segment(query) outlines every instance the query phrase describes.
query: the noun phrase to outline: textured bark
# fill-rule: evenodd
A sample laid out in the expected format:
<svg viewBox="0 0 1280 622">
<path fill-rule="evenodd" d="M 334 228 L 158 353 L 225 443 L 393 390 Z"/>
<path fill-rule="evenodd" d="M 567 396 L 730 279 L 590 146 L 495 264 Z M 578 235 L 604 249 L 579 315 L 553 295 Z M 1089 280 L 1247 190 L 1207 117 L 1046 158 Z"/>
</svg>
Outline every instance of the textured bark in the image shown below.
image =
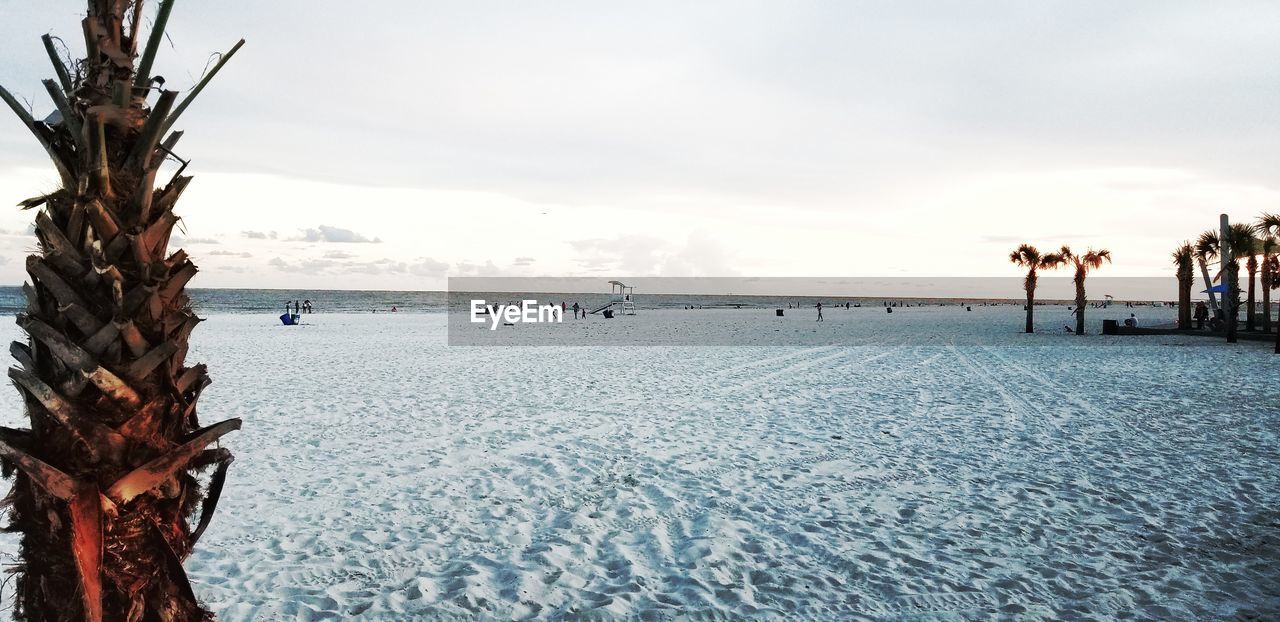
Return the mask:
<svg viewBox="0 0 1280 622">
<path fill-rule="evenodd" d="M 1239 262 L 1233 257 L 1231 261 L 1227 262 L 1224 271 L 1224 280 L 1229 283 L 1228 292 L 1224 299 L 1224 305 L 1226 309 L 1226 334 L 1228 343 L 1236 343 L 1238 331 L 1238 313 L 1241 301 L 1239 282 Z"/>
<path fill-rule="evenodd" d="M 1255 287 L 1258 268 L 1257 257 L 1251 254 L 1248 258 L 1246 265 L 1248 277 L 1246 318 L 1246 330 L 1253 331 L 1256 329 L 1256 296 Z"/>
<path fill-rule="evenodd" d="M 1195 254 L 1194 249 L 1189 242 L 1185 242 L 1174 250 L 1171 256 L 1176 270 L 1176 276 L 1178 283 L 1178 329 L 1189 330 L 1193 327 L 1192 290 L 1194 286 L 1194 266 Z"/>
<path fill-rule="evenodd" d="M 1219 308 L 1216 295 L 1211 291 L 1214 285 L 1209 273 L 1206 259 L 1202 254 L 1197 257 L 1197 262 L 1204 281 L 1205 286 L 1209 302 L 1209 307 L 1215 318 Z"/>
<path fill-rule="evenodd" d="M 25 209 L 34 209 L 38 252 L 28 258 L 27 312 L 18 316 L 30 342 L 10 345 L 17 364 L 8 373 L 24 399 L 31 430 L 0 430 L 0 455 L 6 476 L 14 476 L 10 528 L 22 533 L 15 616 L 29 620 L 204 620 L 212 617 L 196 600 L 181 566 L 210 520 L 232 454 L 209 446 L 241 424 L 235 419 L 201 428 L 196 413 L 197 400 L 209 381 L 204 365 L 186 365 L 187 341 L 198 321 L 183 288 L 197 270 L 182 250 L 168 253 L 176 200 L 191 179 L 177 174 L 157 189 L 156 175 L 179 133 L 161 142 L 163 130 L 173 123 L 174 92 L 164 91 L 149 104 L 151 77 L 147 73 L 156 45 L 136 70 L 141 1 L 90 0 L 83 28 L 88 56 L 69 70 L 57 58 L 48 37 L 44 40 L 58 78 L 44 84 L 63 120 L 49 125 L 14 110 L 52 158 L 64 184 L 54 192 L 19 203 Z M 205 494 L 195 472 L 216 465 Z M 164 20 L 158 16 L 151 41 L 159 43 Z M 172 0 L 163 1 L 160 15 L 167 16 Z"/>
<path fill-rule="evenodd" d="M 1272 266 L 1272 257 L 1269 252 L 1263 256 L 1263 260 L 1261 266 L 1261 296 L 1262 308 L 1261 325 L 1263 333 L 1268 333 L 1271 331 L 1270 292 L 1272 288 L 1273 279 Z"/>
<path fill-rule="evenodd" d="M 1192 306 L 1192 299 L 1193 277 L 1189 269 L 1184 273 L 1179 270 L 1178 277 L 1178 328 L 1185 330 L 1191 329 L 1193 325 Z"/>
<path fill-rule="evenodd" d="M 1024 289 L 1026 293 L 1026 310 L 1025 333 L 1034 333 L 1034 324 L 1033 319 L 1035 291 L 1037 284 L 1037 275 L 1034 267 L 1028 273 L 1024 281 Z"/>
<path fill-rule="evenodd" d="M 1085 307 L 1087 300 L 1085 287 L 1086 271 L 1078 266 L 1073 280 L 1075 288 L 1076 326 L 1075 331 L 1076 335 L 1085 335 Z"/>
</svg>

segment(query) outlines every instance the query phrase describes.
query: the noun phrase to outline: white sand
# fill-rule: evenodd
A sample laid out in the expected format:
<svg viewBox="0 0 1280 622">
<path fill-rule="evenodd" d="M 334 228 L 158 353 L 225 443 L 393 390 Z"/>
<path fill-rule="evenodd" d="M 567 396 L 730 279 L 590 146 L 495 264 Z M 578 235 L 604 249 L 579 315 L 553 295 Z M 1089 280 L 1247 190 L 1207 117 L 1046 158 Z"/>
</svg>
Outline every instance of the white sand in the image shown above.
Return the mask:
<svg viewBox="0 0 1280 622">
<path fill-rule="evenodd" d="M 445 347 L 442 315 L 309 315 L 312 325 L 285 329 L 269 316 L 215 316 L 197 330 L 192 360 L 208 362 L 215 382 L 201 401 L 203 421 L 241 416 L 245 429 L 227 439 L 237 456 L 220 509 L 189 567 L 198 595 L 225 620 L 620 618 L 781 616 L 822 619 L 1118 618 L 1174 620 L 1280 615 L 1280 462 L 1277 447 L 1280 360 L 1265 343 L 1227 347 L 1214 341 L 1173 337 L 1075 337 L 1058 333 L 1068 320 L 1061 308 L 1040 313 L 1049 334 L 1022 336 L 1020 308 L 828 310 L 823 325 L 792 315 L 795 347 L 595 348 Z M 778 324 L 768 311 L 670 311 L 621 318 L 659 342 L 681 330 L 698 330 L 689 313 L 723 320 L 741 335 L 765 334 Z M 551 327 L 586 342 L 622 325 Z M 3 424 L 21 423 L 16 391 L 0 398 Z M 870 346 L 829 346 L 836 331 L 860 331 Z M 12 556 L 17 537 L 3 536 L 0 551 Z"/>
</svg>

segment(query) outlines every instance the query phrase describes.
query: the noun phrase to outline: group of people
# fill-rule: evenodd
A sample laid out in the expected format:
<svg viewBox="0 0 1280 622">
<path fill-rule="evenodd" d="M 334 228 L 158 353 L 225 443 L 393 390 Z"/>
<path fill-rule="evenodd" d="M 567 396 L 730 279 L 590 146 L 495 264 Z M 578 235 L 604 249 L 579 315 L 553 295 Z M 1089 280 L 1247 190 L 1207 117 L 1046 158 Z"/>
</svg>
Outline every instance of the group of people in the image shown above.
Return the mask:
<svg viewBox="0 0 1280 622">
<path fill-rule="evenodd" d="M 286 312 L 287 314 L 292 306 L 292 313 L 296 315 L 304 313 L 308 314 L 313 313 L 313 306 L 310 300 L 296 301 L 286 301 Z"/>
</svg>

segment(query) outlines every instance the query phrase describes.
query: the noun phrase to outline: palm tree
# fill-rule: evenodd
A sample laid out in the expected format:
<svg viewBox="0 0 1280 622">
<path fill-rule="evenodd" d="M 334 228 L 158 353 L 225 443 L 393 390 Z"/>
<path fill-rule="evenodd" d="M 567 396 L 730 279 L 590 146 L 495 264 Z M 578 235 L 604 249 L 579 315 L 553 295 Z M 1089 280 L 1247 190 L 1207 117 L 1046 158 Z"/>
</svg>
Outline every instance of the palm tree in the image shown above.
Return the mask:
<svg viewBox="0 0 1280 622">
<path fill-rule="evenodd" d="M 189 334 L 198 323 L 184 288 L 198 270 L 184 251 L 168 252 L 176 201 L 189 183 L 185 161 L 165 184 L 155 187 L 161 165 L 170 158 L 182 133 L 169 131 L 194 98 L 244 41 L 223 57 L 181 102 L 150 72 L 173 2 L 161 0 L 141 57 L 138 53 L 143 1 L 90 0 L 83 25 L 87 56 L 69 66 L 63 63 L 47 34 L 43 40 L 57 78 L 43 82 L 57 112 L 39 122 L 4 88 L 0 95 L 50 157 L 61 183 L 57 190 L 19 203 L 25 209 L 37 209 L 34 228 L 39 250 L 27 258 L 26 309 L 17 320 L 30 339 L 10 345 L 17 364 L 7 372 L 23 396 L 31 429 L 0 428 L 0 460 L 15 482 L 9 498 L 13 529 L 22 533 L 14 615 L 27 620 L 204 620 L 212 616 L 197 603 L 181 565 L 209 523 L 232 458 L 228 449 L 208 446 L 241 424 L 237 418 L 201 428 L 196 415 L 197 398 L 209 383 L 205 365 L 185 365 Z M 203 491 L 191 472 L 216 467 Z"/>
<path fill-rule="evenodd" d="M 1232 249 L 1233 256 L 1238 258 L 1242 254 L 1246 255 L 1246 269 L 1248 277 L 1246 312 L 1246 330 L 1253 332 L 1256 328 L 1256 288 L 1257 275 L 1260 265 L 1257 257 L 1261 252 L 1261 241 L 1256 237 L 1257 229 L 1255 225 L 1237 223 L 1231 225 Z"/>
<path fill-rule="evenodd" d="M 1257 225 L 1258 232 L 1263 236 L 1261 242 L 1262 265 L 1261 276 L 1263 311 L 1262 321 L 1263 331 L 1269 333 L 1271 329 L 1270 298 L 1270 291 L 1280 285 L 1280 274 L 1276 272 L 1277 254 L 1280 249 L 1280 243 L 1275 236 L 1280 235 L 1280 214 L 1264 213 L 1259 218 Z"/>
<path fill-rule="evenodd" d="M 1223 241 L 1230 252 L 1230 259 L 1224 267 L 1224 279 L 1228 284 L 1228 299 L 1225 305 L 1227 312 L 1227 332 L 1228 342 L 1235 343 L 1238 320 L 1238 309 L 1240 305 L 1239 268 L 1239 260 L 1242 254 L 1248 257 L 1251 264 L 1249 300 L 1251 307 L 1253 300 L 1253 275 L 1257 268 L 1253 253 L 1255 241 L 1253 226 L 1241 223 L 1231 223 L 1227 231 L 1227 238 Z"/>
<path fill-rule="evenodd" d="M 1209 300 L 1210 308 L 1216 318 L 1219 309 L 1216 296 L 1212 290 L 1214 280 L 1210 276 L 1207 265 L 1209 261 L 1217 259 L 1219 255 L 1219 236 L 1217 231 L 1207 230 L 1200 234 L 1194 246 L 1196 258 L 1205 284 Z"/>
<path fill-rule="evenodd" d="M 1054 269 L 1060 266 L 1063 260 L 1061 256 L 1055 253 L 1041 254 L 1033 245 L 1023 244 L 1011 252 L 1009 257 L 1011 262 L 1028 270 L 1024 282 L 1024 288 L 1026 295 L 1026 314 L 1025 333 L 1034 333 L 1033 316 L 1035 294 L 1038 278 L 1037 272 L 1041 269 Z"/>
<path fill-rule="evenodd" d="M 1261 302 L 1261 328 L 1263 333 L 1269 333 L 1271 329 L 1270 302 L 1270 292 L 1274 280 L 1272 268 L 1275 256 L 1277 241 L 1274 236 L 1268 235 L 1257 239 L 1257 249 L 1259 253 Z"/>
<path fill-rule="evenodd" d="M 1111 255 L 1109 250 L 1104 249 L 1095 251 L 1091 247 L 1084 255 L 1077 255 L 1067 246 L 1063 246 L 1058 254 L 1067 262 L 1075 266 L 1074 282 L 1075 288 L 1076 322 L 1076 335 L 1083 335 L 1085 330 L 1084 308 L 1087 303 L 1085 288 L 1085 279 L 1090 271 L 1100 268 L 1104 262 L 1111 263 Z"/>
<path fill-rule="evenodd" d="M 1191 328 L 1192 322 L 1191 296 L 1194 283 L 1193 261 L 1194 249 L 1189 242 L 1184 242 L 1173 251 L 1172 257 L 1176 270 L 1179 291 L 1178 302 L 1179 306 L 1178 317 L 1178 327 L 1185 330 Z"/>
</svg>

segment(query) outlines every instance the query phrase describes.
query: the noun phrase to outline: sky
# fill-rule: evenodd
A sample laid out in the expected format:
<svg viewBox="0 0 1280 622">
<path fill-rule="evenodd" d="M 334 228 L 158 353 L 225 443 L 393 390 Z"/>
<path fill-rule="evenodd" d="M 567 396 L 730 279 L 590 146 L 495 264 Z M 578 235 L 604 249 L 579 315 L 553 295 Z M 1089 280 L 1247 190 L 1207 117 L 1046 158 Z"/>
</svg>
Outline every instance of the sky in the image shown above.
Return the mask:
<svg viewBox="0 0 1280 622">
<path fill-rule="evenodd" d="M 246 44 L 181 119 L 179 149 L 196 178 L 178 204 L 184 233 L 175 239 L 203 268 L 192 287 L 440 290 L 455 276 L 773 276 L 1015 276 L 1007 254 L 1018 244 L 1109 248 L 1115 259 L 1099 276 L 1167 276 L 1173 246 L 1217 224 L 1219 212 L 1244 221 L 1280 206 L 1280 2 L 928 2 L 924 1 L 472 2 L 379 1 L 374 8 L 339 2 L 225 0 L 176 4 L 155 70 L 171 89 L 192 87 L 216 53 L 245 38 Z M 82 55 L 82 3 L 0 1 L 0 84 L 31 102 L 38 118 L 53 110 L 39 81 L 52 75 L 38 36 L 62 36 L 72 55 Z M 53 189 L 51 165 L 31 136 L 5 109 L 0 113 L 0 206 Z M 34 248 L 30 212 L 0 209 L 0 285 L 23 282 L 22 256 Z"/>
</svg>

